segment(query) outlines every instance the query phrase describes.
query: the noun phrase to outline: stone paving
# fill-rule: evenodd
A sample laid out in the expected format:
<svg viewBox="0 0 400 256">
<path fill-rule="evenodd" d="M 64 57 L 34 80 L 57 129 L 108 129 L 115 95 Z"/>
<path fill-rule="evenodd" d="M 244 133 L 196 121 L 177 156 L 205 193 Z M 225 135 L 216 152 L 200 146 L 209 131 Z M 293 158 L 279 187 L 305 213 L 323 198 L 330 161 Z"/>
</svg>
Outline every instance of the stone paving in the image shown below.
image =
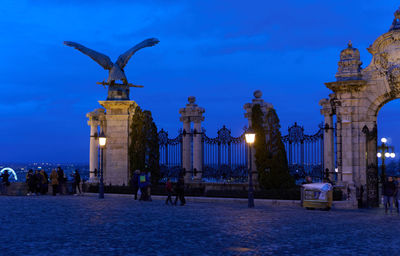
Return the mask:
<svg viewBox="0 0 400 256">
<path fill-rule="evenodd" d="M 75 197 L 71 196 L 38 196 L 24 197 L 0 196 L 0 255 L 223 255 L 400 255 L 400 218 L 397 214 L 385 215 L 381 209 L 367 210 L 354 210 L 310 211 L 297 207 L 283 207 L 257 206 L 253 209 L 248 209 L 246 203 L 189 203 L 184 206 L 166 206 L 162 200 L 155 200 L 151 202 L 139 202 L 127 197 L 112 197 L 106 195 L 106 199 L 102 200 L 92 196 Z"/>
</svg>

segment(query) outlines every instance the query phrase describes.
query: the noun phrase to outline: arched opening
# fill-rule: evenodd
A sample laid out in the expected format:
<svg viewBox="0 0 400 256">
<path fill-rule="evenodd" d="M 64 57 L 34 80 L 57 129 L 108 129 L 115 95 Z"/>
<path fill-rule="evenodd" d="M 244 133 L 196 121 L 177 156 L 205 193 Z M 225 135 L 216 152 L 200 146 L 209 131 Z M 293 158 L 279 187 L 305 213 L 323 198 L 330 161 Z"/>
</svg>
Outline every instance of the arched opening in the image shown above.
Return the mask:
<svg viewBox="0 0 400 256">
<path fill-rule="evenodd" d="M 393 100 L 384 104 L 379 110 L 377 116 L 377 128 L 378 133 L 377 140 L 378 151 L 377 149 L 378 165 L 378 171 L 380 178 L 384 174 L 386 177 L 391 176 L 396 176 L 400 175 L 400 135 L 399 131 L 400 125 L 400 100 Z"/>
</svg>

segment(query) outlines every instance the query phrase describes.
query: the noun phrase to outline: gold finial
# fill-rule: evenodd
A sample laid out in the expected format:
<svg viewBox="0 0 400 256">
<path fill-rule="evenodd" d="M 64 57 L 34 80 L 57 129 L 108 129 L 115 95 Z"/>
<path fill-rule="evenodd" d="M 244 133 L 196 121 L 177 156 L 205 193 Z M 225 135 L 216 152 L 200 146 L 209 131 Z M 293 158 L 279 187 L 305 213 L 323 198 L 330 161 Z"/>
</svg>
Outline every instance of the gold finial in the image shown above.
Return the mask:
<svg viewBox="0 0 400 256">
<path fill-rule="evenodd" d="M 352 48 L 352 43 L 350 39 L 348 43 L 348 48 Z"/>
</svg>

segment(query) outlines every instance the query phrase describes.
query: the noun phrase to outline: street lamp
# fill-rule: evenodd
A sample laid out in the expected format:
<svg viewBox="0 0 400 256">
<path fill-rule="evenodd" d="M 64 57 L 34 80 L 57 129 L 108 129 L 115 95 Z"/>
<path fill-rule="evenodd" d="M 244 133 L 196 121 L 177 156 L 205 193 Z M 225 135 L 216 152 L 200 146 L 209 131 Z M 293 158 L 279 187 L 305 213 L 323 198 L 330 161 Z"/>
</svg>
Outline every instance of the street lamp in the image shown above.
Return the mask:
<svg viewBox="0 0 400 256">
<path fill-rule="evenodd" d="M 248 177 L 249 181 L 248 196 L 248 207 L 253 209 L 254 205 L 253 185 L 252 183 L 252 156 L 251 149 L 253 144 L 255 140 L 255 135 L 254 131 L 250 128 L 246 131 L 245 136 L 246 142 L 249 146 L 249 173 Z"/>
<path fill-rule="evenodd" d="M 387 143 L 387 139 L 385 138 L 381 138 L 381 146 L 378 146 L 378 150 L 382 151 L 381 152 L 377 152 L 377 156 L 379 159 L 380 157 L 382 161 L 381 168 L 381 182 L 384 182 L 385 180 L 385 159 L 388 158 L 395 158 L 394 148 L 393 146 L 389 146 L 385 143 Z M 393 152 L 388 152 L 391 151 Z"/>
<path fill-rule="evenodd" d="M 105 135 L 103 131 L 102 131 L 99 137 L 99 142 L 101 154 L 101 158 L 100 175 L 99 192 L 99 198 L 102 199 L 104 198 L 104 191 L 103 174 L 103 150 L 106 144 L 106 140 L 107 140 Z"/>
</svg>

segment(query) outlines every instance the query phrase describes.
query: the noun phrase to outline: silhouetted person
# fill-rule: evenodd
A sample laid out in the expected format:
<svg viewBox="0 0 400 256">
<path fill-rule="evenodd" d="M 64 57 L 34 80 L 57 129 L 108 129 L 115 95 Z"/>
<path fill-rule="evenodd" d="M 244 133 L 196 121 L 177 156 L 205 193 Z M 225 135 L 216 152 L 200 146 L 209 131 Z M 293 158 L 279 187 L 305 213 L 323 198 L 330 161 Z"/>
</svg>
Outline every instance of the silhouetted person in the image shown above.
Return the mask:
<svg viewBox="0 0 400 256">
<path fill-rule="evenodd" d="M 170 180 L 170 178 L 168 178 L 166 183 L 165 190 L 166 188 L 167 198 L 165 204 L 166 202 L 167 206 L 170 201 L 171 205 L 173 205 L 172 198 L 172 184 Z"/>
<path fill-rule="evenodd" d="M 35 179 L 34 174 L 32 169 L 30 169 L 27 174 L 26 177 L 26 182 L 28 186 L 28 191 L 27 195 L 29 196 L 34 194 L 35 192 Z"/>
<path fill-rule="evenodd" d="M 178 200 L 179 199 L 181 203 L 180 204 L 181 206 L 185 205 L 186 202 L 184 196 L 184 178 L 182 175 L 178 180 L 175 191 L 176 191 L 176 196 L 175 200 L 174 205 L 176 205 Z"/>
<path fill-rule="evenodd" d="M 392 213 L 393 203 L 393 201 L 396 189 L 396 186 L 394 182 L 392 177 L 389 176 L 387 180 L 388 181 L 385 181 L 382 187 L 382 194 L 384 198 L 385 213 L 389 212 L 388 211 L 388 207 L 389 205 L 390 213 Z"/>
<path fill-rule="evenodd" d="M 77 169 L 76 169 L 73 175 L 74 186 L 75 194 L 76 196 L 78 191 L 79 191 L 79 195 L 83 194 L 81 192 L 80 184 L 81 180 L 81 179 L 80 175 Z"/>
<path fill-rule="evenodd" d="M 57 169 L 58 181 L 58 187 L 60 195 L 64 194 L 64 186 L 65 182 L 64 175 L 64 171 L 60 168 L 62 167 L 58 167 Z"/>
<path fill-rule="evenodd" d="M 130 182 L 133 189 L 134 199 L 135 200 L 137 200 L 137 196 L 139 188 L 139 178 L 140 172 L 141 171 L 137 170 L 133 173 L 131 180 L 131 182 Z"/>
<path fill-rule="evenodd" d="M 53 193 L 52 191 L 53 196 L 56 196 L 56 194 L 58 190 L 58 186 L 59 182 L 58 175 L 55 169 L 53 169 L 50 175 L 50 180 L 52 187 Z"/>
<path fill-rule="evenodd" d="M 8 190 L 8 186 L 10 185 L 9 179 L 9 175 L 8 170 L 5 170 L 1 176 L 0 176 L 2 179 L 2 194 L 7 195 Z"/>
</svg>

